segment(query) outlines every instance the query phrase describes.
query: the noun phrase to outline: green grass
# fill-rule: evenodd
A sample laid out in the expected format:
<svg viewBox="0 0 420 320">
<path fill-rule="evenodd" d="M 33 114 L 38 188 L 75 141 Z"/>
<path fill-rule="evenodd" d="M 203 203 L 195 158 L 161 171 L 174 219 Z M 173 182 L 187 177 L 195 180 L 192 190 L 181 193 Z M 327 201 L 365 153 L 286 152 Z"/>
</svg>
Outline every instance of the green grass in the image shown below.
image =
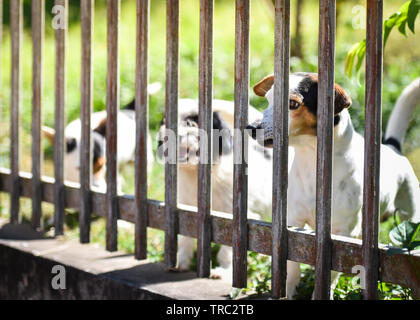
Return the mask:
<svg viewBox="0 0 420 320">
<path fill-rule="evenodd" d="M 388 118 L 397 98 L 405 86 L 420 75 L 420 49 L 417 36 L 403 37 L 396 32 L 392 32 L 385 51 L 383 94 L 383 123 L 385 128 Z M 216 0 L 214 12 L 214 66 L 213 93 L 215 98 L 232 100 L 234 93 L 234 41 L 235 13 L 233 1 Z M 365 30 L 352 29 L 353 14 L 351 9 L 357 4 L 364 5 L 364 1 L 356 0 L 351 2 L 339 1 L 339 16 L 337 22 L 336 55 L 336 80 L 351 94 L 353 105 L 350 110 L 356 129 L 363 133 L 364 115 L 364 76 L 362 71 L 359 83 L 355 80 L 344 77 L 344 59 L 350 46 L 365 37 Z M 195 0 L 182 0 L 180 4 L 180 73 L 179 96 L 198 98 L 199 2 Z M 250 66 L 250 87 L 266 75 L 273 72 L 274 20 L 267 1 L 251 0 Z M 136 8 L 134 0 L 124 0 L 121 6 L 120 57 L 120 102 L 122 106 L 134 99 L 135 59 Z M 68 32 L 66 113 L 68 122 L 79 117 L 80 91 L 80 25 L 77 20 L 77 5 L 70 13 L 72 20 Z M 30 29 L 25 29 L 23 40 L 22 65 L 21 152 L 21 170 L 31 171 L 30 149 L 32 56 Z M 95 111 L 106 109 L 106 7 L 103 2 L 97 1 L 95 12 L 94 41 L 94 87 L 93 98 Z M 149 59 L 150 82 L 161 82 L 164 88 L 165 80 L 165 0 L 152 0 L 151 5 Z M 9 134 L 8 127 L 10 104 L 10 40 L 8 27 L 5 26 L 2 47 L 0 74 L 1 83 L 0 96 L 0 167 L 9 167 Z M 317 71 L 318 11 L 317 0 L 304 1 L 303 32 L 304 58 L 291 57 L 291 71 Z M 51 17 L 47 15 L 45 43 L 43 123 L 50 126 L 54 126 L 54 70 L 55 64 L 53 31 L 50 23 Z M 249 252 L 249 291 L 266 292 L 270 287 L 270 258 Z M 417 111 L 410 126 L 404 149 L 420 178 L 420 117 Z M 149 123 L 150 133 L 154 139 L 164 111 L 165 93 L 164 89 L 150 98 Z M 164 174 L 162 165 L 156 163 L 152 171 L 148 193 L 150 199 L 164 200 Z M 162 257 L 163 232 L 150 229 L 148 253 L 152 261 L 160 261 Z M 119 230 L 119 248 L 128 253 L 133 253 L 134 236 L 132 228 L 124 227 Z M 353 288 L 350 276 L 343 276 L 336 291 L 336 298 L 351 298 L 357 296 L 357 288 Z M 307 298 L 313 283 L 313 268 L 302 265 L 302 279 L 299 291 L 300 298 Z M 96 218 L 92 224 L 92 241 L 101 245 L 105 243 L 104 219 Z M 134 188 L 134 167 L 129 165 L 121 169 L 125 182 L 123 191 L 132 195 Z M 66 234 L 70 237 L 78 237 L 77 213 L 69 212 L 66 221 Z M 43 170 L 46 175 L 53 175 L 51 146 L 45 143 L 45 159 Z M 384 17 L 388 16 L 401 6 L 402 0 L 387 0 L 385 4 Z M 393 220 L 381 225 L 380 242 L 389 243 L 388 231 L 393 227 Z M 44 228 L 51 230 L 52 205 L 44 204 Z M 382 290 L 390 295 L 382 297 L 406 297 L 405 292 L 385 284 Z M 250 89 L 250 102 L 262 111 L 266 106 L 266 101 L 254 95 Z M 30 201 L 22 199 L 22 214 L 24 221 L 29 221 L 31 209 Z M 8 210 L 8 195 L 1 194 L 0 211 L 6 217 Z M 292 1 L 292 17 L 294 16 L 295 5 Z M 292 35 L 295 24 L 292 18 Z"/>
</svg>

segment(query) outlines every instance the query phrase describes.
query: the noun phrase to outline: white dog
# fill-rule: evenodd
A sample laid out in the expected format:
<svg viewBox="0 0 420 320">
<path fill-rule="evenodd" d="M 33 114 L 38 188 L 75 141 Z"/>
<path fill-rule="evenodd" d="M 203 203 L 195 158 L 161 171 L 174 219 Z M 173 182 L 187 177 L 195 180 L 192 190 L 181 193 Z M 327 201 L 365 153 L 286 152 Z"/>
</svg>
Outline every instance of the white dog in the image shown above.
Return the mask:
<svg viewBox="0 0 420 320">
<path fill-rule="evenodd" d="M 315 229 L 317 136 L 317 104 L 318 78 L 316 74 L 302 73 L 290 74 L 289 85 L 290 90 L 289 131 L 289 142 L 295 153 L 294 159 L 289 172 L 288 201 L 288 225 L 298 227 L 310 226 Z M 332 220 L 331 225 L 333 234 L 348 236 L 361 236 L 361 215 L 363 188 L 364 138 L 354 130 L 348 110 L 351 104 L 351 98 L 337 83 L 335 87 L 334 124 Z M 381 148 L 380 187 L 380 215 L 381 219 L 391 215 L 397 210 L 403 218 L 420 221 L 420 195 L 419 182 L 409 161 L 392 147 L 382 144 Z M 274 76 L 270 75 L 260 81 L 253 89 L 256 94 L 267 98 L 269 104 L 262 117 L 247 128 L 264 130 L 264 141 L 259 142 L 271 148 L 273 140 L 273 90 Z M 414 109 L 411 105 L 406 109 L 403 98 L 396 106 L 387 131 L 387 138 L 393 138 L 400 146 L 407 127 L 407 123 Z M 290 300 L 293 296 L 300 278 L 299 263 L 288 261 L 287 268 L 287 295 Z M 404 128 L 403 132 L 398 128 Z"/>
<path fill-rule="evenodd" d="M 213 129 L 218 131 L 220 135 L 213 134 L 213 150 L 219 149 L 213 153 L 213 161 L 211 169 L 212 203 L 212 210 L 228 213 L 232 214 L 233 188 L 233 164 L 232 139 L 234 116 L 234 102 L 214 99 L 213 104 Z M 198 101 L 190 99 L 179 99 L 178 125 L 179 146 L 178 200 L 181 205 L 197 206 L 198 162 L 197 152 L 199 148 L 198 135 Z M 266 218 L 271 217 L 271 208 L 272 154 L 271 150 L 265 149 L 253 140 L 249 138 L 248 145 L 248 210 L 248 216 L 255 219 L 259 217 Z M 184 271 L 189 269 L 195 246 L 195 239 L 179 235 L 178 246 L 178 270 Z M 222 246 L 217 257 L 220 267 L 212 270 L 212 275 L 230 281 L 232 276 L 232 258 L 231 247 Z M 159 135 L 158 159 L 163 159 L 163 143 L 166 130 L 163 120 Z M 249 110 L 249 119 L 254 120 L 263 115 L 250 105 Z"/>
<path fill-rule="evenodd" d="M 106 123 L 107 115 L 106 111 L 101 111 L 92 113 L 91 118 L 93 153 L 93 171 L 91 179 L 92 185 L 97 191 L 106 192 L 105 172 L 106 168 Z M 135 145 L 136 132 L 134 100 L 130 104 L 118 112 L 117 135 L 117 161 L 119 166 L 135 160 Z M 81 123 L 80 119 L 76 119 L 68 124 L 65 129 L 65 142 L 66 146 L 64 160 L 64 177 L 66 181 L 79 182 L 80 174 L 80 151 L 81 129 Z M 150 136 L 148 136 L 148 152 L 147 156 L 148 162 L 148 172 L 150 172 L 153 164 L 153 156 L 152 145 Z M 55 134 L 55 130 L 44 126 L 42 129 L 44 136 L 53 144 Z M 119 175 L 117 179 L 118 187 L 119 192 L 121 189 L 122 177 Z"/>
</svg>

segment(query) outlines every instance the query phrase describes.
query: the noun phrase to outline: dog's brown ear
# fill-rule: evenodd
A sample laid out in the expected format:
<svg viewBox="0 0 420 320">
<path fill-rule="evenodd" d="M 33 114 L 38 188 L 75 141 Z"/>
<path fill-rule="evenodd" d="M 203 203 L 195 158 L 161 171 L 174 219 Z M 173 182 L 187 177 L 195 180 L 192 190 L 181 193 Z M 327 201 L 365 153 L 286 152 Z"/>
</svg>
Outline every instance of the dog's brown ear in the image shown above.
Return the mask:
<svg viewBox="0 0 420 320">
<path fill-rule="evenodd" d="M 106 136 L 106 123 L 107 117 L 105 116 L 99 123 L 95 129 L 93 130 L 98 133 L 104 137 Z"/>
<path fill-rule="evenodd" d="M 51 145 L 54 145 L 55 129 L 46 126 L 42 126 L 41 129 L 42 132 L 45 138 L 49 141 Z"/>
<path fill-rule="evenodd" d="M 263 97 L 265 97 L 266 93 L 270 90 L 274 83 L 274 75 L 272 74 L 267 76 L 257 83 L 253 88 L 254 91 L 256 95 Z"/>
<path fill-rule="evenodd" d="M 338 114 L 345 108 L 351 107 L 352 101 L 350 97 L 340 85 L 336 84 L 335 85 L 335 102 L 334 109 L 335 114 Z"/>
</svg>

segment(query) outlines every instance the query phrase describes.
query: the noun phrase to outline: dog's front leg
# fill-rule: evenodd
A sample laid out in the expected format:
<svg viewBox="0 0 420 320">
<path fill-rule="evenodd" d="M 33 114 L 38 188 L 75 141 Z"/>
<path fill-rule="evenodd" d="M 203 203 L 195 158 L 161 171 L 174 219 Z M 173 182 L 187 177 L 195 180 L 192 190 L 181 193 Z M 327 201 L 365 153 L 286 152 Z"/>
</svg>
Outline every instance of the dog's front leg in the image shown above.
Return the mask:
<svg viewBox="0 0 420 320">
<path fill-rule="evenodd" d="M 286 288 L 286 292 L 288 300 L 292 300 L 296 293 L 296 288 L 300 281 L 300 277 L 301 273 L 300 268 L 300 264 L 296 262 L 287 260 L 287 273 Z"/>
<path fill-rule="evenodd" d="M 177 271 L 189 271 L 189 269 L 194 252 L 195 244 L 195 239 L 181 235 L 179 235 L 178 238 L 177 267 Z"/>
</svg>

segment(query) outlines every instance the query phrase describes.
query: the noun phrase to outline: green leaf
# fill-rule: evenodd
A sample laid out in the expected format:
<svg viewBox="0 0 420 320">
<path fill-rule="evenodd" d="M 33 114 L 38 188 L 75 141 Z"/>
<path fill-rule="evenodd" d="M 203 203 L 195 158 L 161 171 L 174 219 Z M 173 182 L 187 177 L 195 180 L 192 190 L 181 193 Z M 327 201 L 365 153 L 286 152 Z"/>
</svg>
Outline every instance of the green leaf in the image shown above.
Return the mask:
<svg viewBox="0 0 420 320">
<path fill-rule="evenodd" d="M 407 24 L 412 33 L 415 33 L 415 21 L 418 14 L 420 10 L 420 0 L 412 0 L 409 5 L 407 15 Z"/>
<path fill-rule="evenodd" d="M 356 56 L 358 45 L 359 47 L 360 43 L 357 43 L 353 45 L 347 54 L 344 64 L 345 68 L 345 74 L 346 74 L 350 77 L 352 76 L 352 72 L 354 64 L 354 60 Z"/>
<path fill-rule="evenodd" d="M 385 20 L 384 25 L 384 35 L 383 33 L 384 41 L 384 46 L 386 43 L 388 38 L 391 31 L 394 27 L 401 16 L 401 13 L 399 12 L 392 14 L 388 19 Z"/>
<path fill-rule="evenodd" d="M 383 46 L 385 47 L 390 34 L 395 26 L 401 34 L 407 36 L 407 32 L 406 27 L 408 26 L 410 30 L 414 33 L 415 21 L 420 11 L 420 0 L 411 0 L 406 2 L 400 7 L 398 12 L 392 14 L 389 18 L 384 21 L 383 30 Z M 366 40 L 364 40 L 352 46 L 347 55 L 345 61 L 345 74 L 352 78 L 354 68 L 356 69 L 357 75 L 361 67 L 366 53 Z M 355 64 L 356 58 L 357 60 L 356 67 Z"/>
<path fill-rule="evenodd" d="M 358 73 L 362 65 L 366 52 L 366 40 L 363 40 L 360 44 L 357 54 L 357 57 L 358 61 L 356 66 L 356 70 Z"/>
<path fill-rule="evenodd" d="M 366 49 L 366 40 L 362 40 L 362 41 L 353 45 L 349 51 L 346 57 L 345 62 L 345 72 L 350 78 L 352 75 L 354 66 L 356 58 L 357 58 L 356 71 L 357 73 L 360 69 L 365 55 Z"/>
<path fill-rule="evenodd" d="M 396 227 L 391 230 L 389 234 L 391 241 L 395 244 L 399 246 L 401 246 L 405 248 L 408 248 L 410 244 L 411 243 L 416 240 L 417 235 L 420 231 L 420 223 L 415 223 L 407 221 L 404 221 Z"/>
</svg>

